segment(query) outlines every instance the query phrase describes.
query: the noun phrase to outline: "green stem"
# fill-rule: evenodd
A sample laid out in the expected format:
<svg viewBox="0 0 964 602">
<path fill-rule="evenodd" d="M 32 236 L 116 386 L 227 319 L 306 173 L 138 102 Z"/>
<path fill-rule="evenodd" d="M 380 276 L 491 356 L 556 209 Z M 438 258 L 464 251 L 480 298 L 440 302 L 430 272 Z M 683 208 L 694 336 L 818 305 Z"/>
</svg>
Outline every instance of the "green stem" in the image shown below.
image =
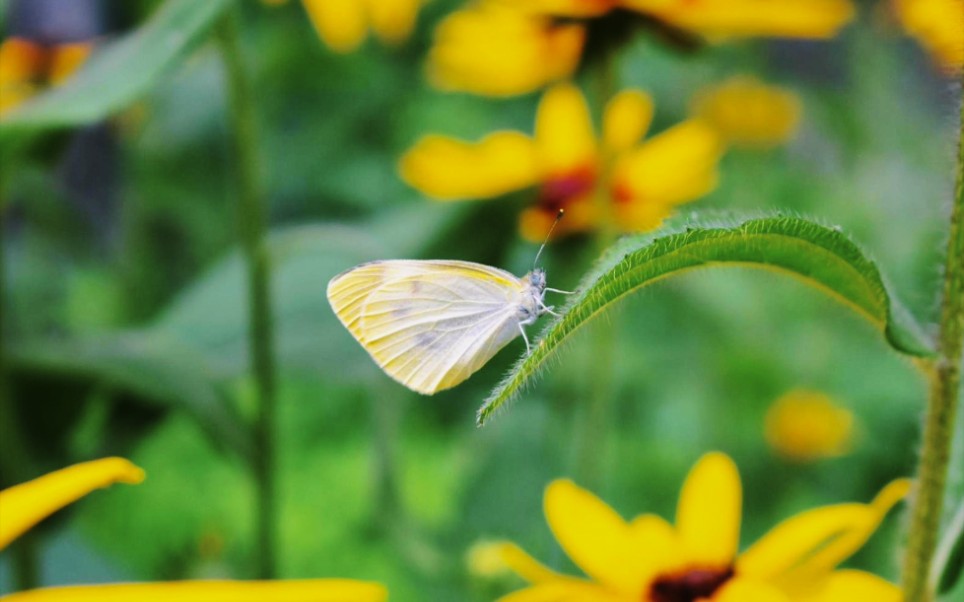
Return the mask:
<svg viewBox="0 0 964 602">
<path fill-rule="evenodd" d="M 23 482 L 35 475 L 22 433 L 16 427 L 18 421 L 10 387 L 5 356 L 6 324 L 6 303 L 7 293 L 5 275 L 5 258 L 3 237 L 5 225 L 5 207 L 0 199 L 0 488 Z M 39 546 L 35 534 L 27 533 L 11 546 L 11 560 L 13 565 L 14 591 L 22 591 L 36 588 L 40 585 L 39 570 Z"/>
<path fill-rule="evenodd" d="M 263 579 L 275 578 L 277 570 L 276 549 L 276 525 L 277 511 L 275 473 L 276 385 L 272 315 L 269 288 L 269 256 L 265 241 L 266 213 L 260 178 L 253 94 L 245 72 L 241 55 L 239 16 L 235 7 L 226 17 L 221 32 L 221 46 L 226 72 L 230 110 L 230 122 L 236 167 L 240 239 L 246 260 L 248 276 L 249 345 L 258 398 L 258 413 L 254 431 L 255 455 L 253 469 L 257 490 L 257 542 L 259 551 L 258 576 Z"/>
<path fill-rule="evenodd" d="M 378 386 L 372 398 L 374 453 L 374 488 L 375 508 L 374 515 L 379 527 L 386 531 L 399 522 L 401 510 L 397 478 L 396 447 L 399 423 L 402 407 L 398 396 L 383 386 Z"/>
<path fill-rule="evenodd" d="M 616 325 L 616 316 L 611 312 L 606 319 L 598 321 L 594 327 L 590 344 L 591 350 L 588 403 L 584 409 L 578 425 L 579 433 L 574 475 L 579 483 L 592 489 L 598 489 L 601 485 L 609 428 L 613 391 L 613 368 Z M 609 156 L 606 149 L 601 147 L 601 151 L 595 188 L 593 194 L 597 206 L 598 218 L 595 246 L 596 256 L 600 255 L 618 238 L 618 227 L 612 205 L 610 182 L 613 157 Z M 610 51 L 609 55 L 601 61 L 595 74 L 594 99 L 597 110 L 596 126 L 599 131 L 603 131 L 603 118 L 606 105 L 617 92 L 618 82 L 616 51 Z"/>
<path fill-rule="evenodd" d="M 929 602 L 934 596 L 932 586 L 928 579 L 938 539 L 956 414 L 959 403 L 962 355 L 964 340 L 964 101 L 962 101 L 956 188 L 950 222 L 950 232 L 944 274 L 941 315 L 938 338 L 938 356 L 929 370 L 929 399 L 924 426 L 923 440 L 917 476 L 917 491 L 911 512 L 911 520 L 903 571 L 905 601 L 910 602 Z"/>
</svg>

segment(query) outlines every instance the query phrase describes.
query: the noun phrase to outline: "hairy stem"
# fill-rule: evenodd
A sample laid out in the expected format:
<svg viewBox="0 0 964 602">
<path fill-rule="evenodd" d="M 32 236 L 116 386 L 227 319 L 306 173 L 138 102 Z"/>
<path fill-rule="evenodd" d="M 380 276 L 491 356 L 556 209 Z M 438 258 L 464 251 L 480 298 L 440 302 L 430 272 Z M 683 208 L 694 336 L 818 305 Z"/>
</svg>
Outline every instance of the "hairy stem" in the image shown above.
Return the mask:
<svg viewBox="0 0 964 602">
<path fill-rule="evenodd" d="M 929 370 L 929 398 L 924 425 L 923 440 L 917 475 L 917 492 L 911 512 L 911 521 L 903 567 L 904 593 L 906 602 L 930 602 L 933 598 L 933 590 L 928 578 L 938 539 L 949 464 L 956 413 L 959 404 L 962 352 L 964 341 L 964 99 L 962 99 L 960 135 L 956 185 L 950 221 L 950 232 L 945 266 L 938 340 L 938 356 Z"/>
<path fill-rule="evenodd" d="M 256 539 L 259 553 L 257 574 L 262 579 L 275 578 L 277 571 L 276 542 L 277 505 L 275 476 L 276 384 L 274 353 L 274 335 L 269 287 L 270 265 L 265 239 L 266 209 L 261 186 L 254 107 L 254 97 L 244 69 L 240 45 L 239 16 L 236 8 L 230 10 L 222 26 L 220 39 L 227 79 L 231 133 L 236 170 L 238 202 L 239 234 L 247 266 L 248 283 L 249 345 L 253 372 L 256 382 L 258 403 L 257 418 L 254 430 L 255 455 L 252 468 L 257 488 Z"/>
</svg>

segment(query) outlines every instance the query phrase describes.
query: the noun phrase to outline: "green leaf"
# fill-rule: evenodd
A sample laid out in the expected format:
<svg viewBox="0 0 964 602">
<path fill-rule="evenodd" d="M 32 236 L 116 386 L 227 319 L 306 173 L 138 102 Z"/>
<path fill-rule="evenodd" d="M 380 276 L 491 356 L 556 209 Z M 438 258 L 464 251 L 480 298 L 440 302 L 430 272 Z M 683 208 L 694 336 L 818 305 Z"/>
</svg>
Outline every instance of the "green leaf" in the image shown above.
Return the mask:
<svg viewBox="0 0 964 602">
<path fill-rule="evenodd" d="M 937 549 L 934 564 L 934 581 L 938 594 L 947 594 L 955 587 L 964 571 L 964 502 L 963 500 L 953 519 L 944 531 L 943 538 Z"/>
<path fill-rule="evenodd" d="M 316 225 L 276 230 L 269 234 L 267 243 L 271 266 L 271 293 L 274 321 L 276 357 L 281 368 L 307 371 L 340 378 L 355 378 L 363 374 L 374 374 L 366 355 L 336 319 L 326 299 L 327 281 L 335 275 L 362 262 L 391 255 L 382 243 L 362 230 L 350 226 Z M 241 376 L 249 370 L 247 272 L 240 251 L 234 251 L 189 288 L 148 328 L 159 335 L 181 341 L 203 356 L 223 374 L 233 377 Z"/>
<path fill-rule="evenodd" d="M 535 376 L 566 339 L 592 318 L 629 293 L 667 277 L 696 268 L 727 265 L 773 269 L 797 277 L 850 306 L 882 330 L 888 343 L 899 352 L 925 358 L 933 353 L 929 342 L 911 316 L 888 291 L 876 266 L 855 243 L 838 230 L 801 219 L 788 217 L 768 217 L 748 220 L 736 225 L 699 222 L 656 234 L 628 237 L 615 245 L 585 279 L 561 316 L 548 325 L 533 348 L 532 353 L 518 362 L 479 410 L 477 423 L 482 424 Z"/>
<path fill-rule="evenodd" d="M 216 383 L 218 379 L 205 359 L 191 349 L 176 341 L 145 332 L 130 332 L 122 334 L 69 340 L 45 340 L 11 345 L 6 352 L 13 371 L 40 372 L 79 377 L 132 393 L 139 398 L 159 405 L 179 408 L 190 414 L 213 441 L 246 457 L 250 457 L 251 447 L 247 429 Z"/>
<path fill-rule="evenodd" d="M 0 119 L 0 131 L 45 129 L 76 126 L 100 121 L 126 106 L 143 94 L 169 69 L 180 61 L 204 39 L 209 29 L 225 8 L 231 4 L 231 0 L 167 0 L 145 24 L 133 32 L 95 52 L 88 63 L 64 84 L 53 88 Z"/>
</svg>

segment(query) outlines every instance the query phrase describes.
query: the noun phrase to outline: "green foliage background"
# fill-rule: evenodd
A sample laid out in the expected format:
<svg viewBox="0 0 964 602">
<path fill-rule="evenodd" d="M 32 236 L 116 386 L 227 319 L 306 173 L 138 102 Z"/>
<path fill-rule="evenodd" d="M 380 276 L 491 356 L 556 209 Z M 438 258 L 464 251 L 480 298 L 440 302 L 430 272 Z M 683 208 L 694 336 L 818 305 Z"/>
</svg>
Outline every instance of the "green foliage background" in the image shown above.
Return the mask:
<svg viewBox="0 0 964 602">
<path fill-rule="evenodd" d="M 735 457 L 745 486 L 743 542 L 748 544 L 785 516 L 817 504 L 868 500 L 889 480 L 912 473 L 925 391 L 912 366 L 861 318 L 796 281 L 774 273 L 736 269 L 695 271 L 632 294 L 614 312 L 611 428 L 602 442 L 581 440 L 592 367 L 591 322 L 550 363 L 542 379 L 481 430 L 475 426 L 475 411 L 524 348 L 519 340 L 462 387 L 425 399 L 385 378 L 332 315 L 323 293 L 331 275 L 373 258 L 459 258 L 526 272 L 536 248 L 517 239 L 515 217 L 532 191 L 496 201 L 461 205 L 434 204 L 399 182 L 394 161 L 420 135 L 432 132 L 475 138 L 500 127 L 531 131 L 537 94 L 502 101 L 438 92 L 427 86 L 421 66 L 433 25 L 454 3 L 437 1 L 424 8 L 415 37 L 398 50 L 370 43 L 354 55 L 334 55 L 319 42 L 297 2 L 277 9 L 245 4 L 244 49 L 257 92 L 263 165 L 269 201 L 280 368 L 280 549 L 282 577 L 352 577 L 385 582 L 394 600 L 488 600 L 520 583 L 511 579 L 486 580 L 468 573 L 463 553 L 479 539 L 510 538 L 554 566 L 573 570 L 552 539 L 541 513 L 542 490 L 552 478 L 571 475 L 578 450 L 594 445 L 605 460 L 591 487 L 626 517 L 652 510 L 671 518 L 681 479 L 698 456 L 716 448 Z M 76 131 L 5 131 L 3 155 L 5 345 L 21 434 L 30 454 L 15 459 L 30 475 L 107 453 L 128 456 L 148 472 L 145 484 L 97 493 L 71 510 L 70 520 L 45 523 L 44 583 L 251 575 L 253 490 L 244 465 L 254 389 L 247 373 L 244 276 L 238 256 L 222 70 L 216 46 L 200 38 L 135 101 L 105 124 L 115 144 L 108 204 L 95 218 L 61 174 Z M 804 124 L 795 142 L 771 152 L 733 151 L 723 160 L 721 186 L 691 209 L 809 216 L 850 233 L 889 278 L 892 288 L 922 323 L 933 321 L 953 152 L 956 91 L 893 26 L 867 15 L 827 43 L 753 41 L 682 54 L 640 37 L 622 54 L 621 82 L 651 91 L 657 101 L 656 132 L 682 119 L 694 91 L 735 73 L 750 72 L 795 90 L 804 99 Z M 761 436 L 764 412 L 776 397 L 797 386 L 826 391 L 855 412 L 860 426 L 853 454 L 808 465 L 791 464 L 774 455 Z M 593 245 L 577 238 L 553 244 L 545 254 L 550 286 L 572 288 L 593 265 Z M 898 520 L 893 518 L 850 563 L 895 579 Z M 1 587 L 8 587 L 8 563 L 0 555 Z"/>
</svg>

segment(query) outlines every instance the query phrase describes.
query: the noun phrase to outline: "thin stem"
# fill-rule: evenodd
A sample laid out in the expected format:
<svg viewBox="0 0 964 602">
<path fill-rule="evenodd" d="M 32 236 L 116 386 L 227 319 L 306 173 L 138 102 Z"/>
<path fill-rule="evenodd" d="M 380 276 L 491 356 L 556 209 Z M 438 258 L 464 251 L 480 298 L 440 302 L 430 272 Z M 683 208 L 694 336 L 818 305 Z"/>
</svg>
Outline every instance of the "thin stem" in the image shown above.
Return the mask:
<svg viewBox="0 0 964 602">
<path fill-rule="evenodd" d="M 227 79 L 232 139 L 236 168 L 239 222 L 239 234 L 247 265 L 249 318 L 249 345 L 258 398 L 258 414 L 254 432 L 255 456 L 253 469 L 257 490 L 257 542 L 259 550 L 258 576 L 263 579 L 275 578 L 277 572 L 276 545 L 276 525 L 277 513 L 275 476 L 276 388 L 273 327 L 269 283 L 269 257 L 265 241 L 266 213 L 260 178 L 253 94 L 244 69 L 240 47 L 239 16 L 235 7 L 225 18 L 220 38 Z"/>
<path fill-rule="evenodd" d="M 964 100 L 962 98 L 960 134 L 956 187 L 950 221 L 950 232 L 944 274 L 941 315 L 938 338 L 938 355 L 929 373 L 929 400 L 924 426 L 923 440 L 917 476 L 917 492 L 911 512 L 911 520 L 903 572 L 905 601 L 910 602 L 930 602 L 934 594 L 928 579 L 938 539 L 956 414 L 959 403 L 962 353 L 964 342 Z"/>
<path fill-rule="evenodd" d="M 611 311 L 606 319 L 597 322 L 592 332 L 588 403 L 583 412 L 578 425 L 579 433 L 574 476 L 584 486 L 596 489 L 601 485 L 613 394 L 613 367 L 616 324 L 616 316 Z M 595 244 L 597 257 L 612 244 L 618 236 L 618 227 L 612 204 L 610 185 L 613 158 L 605 148 L 601 148 L 594 197 L 597 206 L 598 220 Z M 597 110 L 597 127 L 602 132 L 605 107 L 617 91 L 618 80 L 615 50 L 611 50 L 598 66 L 595 75 L 594 99 Z"/>
<path fill-rule="evenodd" d="M 21 433 L 16 426 L 18 422 L 10 388 L 10 381 L 7 374 L 8 369 L 5 356 L 6 324 L 6 295 L 4 239 L 5 229 L 5 207 L 0 199 L 0 488 L 23 482 L 29 479 L 33 471 L 33 464 L 26 450 L 26 444 Z M 40 583 L 39 543 L 35 534 L 27 533 L 11 546 L 11 560 L 13 565 L 14 591 L 30 590 L 38 587 Z"/>
<path fill-rule="evenodd" d="M 380 527 L 387 531 L 393 524 L 398 523 L 401 511 L 397 477 L 396 446 L 400 416 L 402 411 L 401 403 L 397 396 L 383 386 L 379 386 L 371 398 L 373 415 L 375 508 L 374 515 Z"/>
</svg>

